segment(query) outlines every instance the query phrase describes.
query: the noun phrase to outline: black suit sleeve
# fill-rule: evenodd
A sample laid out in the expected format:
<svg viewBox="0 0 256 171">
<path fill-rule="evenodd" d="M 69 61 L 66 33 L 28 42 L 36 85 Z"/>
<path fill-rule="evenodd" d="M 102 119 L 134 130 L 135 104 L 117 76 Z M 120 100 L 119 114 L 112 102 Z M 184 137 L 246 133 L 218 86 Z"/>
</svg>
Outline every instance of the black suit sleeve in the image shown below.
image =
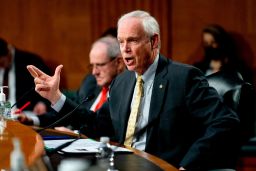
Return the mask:
<svg viewBox="0 0 256 171">
<path fill-rule="evenodd" d="M 187 81 L 186 100 L 186 104 L 192 119 L 197 122 L 198 127 L 198 131 L 201 133 L 197 140 L 193 143 L 181 162 L 180 165 L 186 168 L 192 168 L 195 166 L 202 166 L 206 165 L 207 168 L 211 168 L 212 161 L 222 159 L 226 162 L 228 157 L 233 154 L 235 155 L 237 153 L 232 149 L 236 149 L 231 145 L 235 144 L 231 141 L 235 141 L 235 135 L 239 124 L 239 120 L 236 114 L 224 105 L 217 94 L 215 89 L 208 87 L 208 83 L 206 80 L 198 70 L 194 69 L 189 74 Z M 235 161 L 231 161 L 230 165 L 232 165 L 231 163 Z M 221 168 L 221 161 L 220 166 Z"/>
<path fill-rule="evenodd" d="M 74 112 L 72 116 L 69 116 L 73 118 L 71 119 L 66 119 L 70 121 L 72 125 L 79 125 L 82 133 L 89 137 L 96 138 L 98 138 L 102 136 L 107 136 L 111 137 L 114 135 L 113 132 L 113 128 L 110 115 L 108 106 L 108 102 L 105 102 L 101 108 L 96 112 L 91 111 L 86 108 L 85 106 L 81 106 L 76 110 Z M 74 102 L 69 99 L 67 99 L 63 107 L 59 113 L 62 116 L 71 111 L 77 106 Z"/>
</svg>

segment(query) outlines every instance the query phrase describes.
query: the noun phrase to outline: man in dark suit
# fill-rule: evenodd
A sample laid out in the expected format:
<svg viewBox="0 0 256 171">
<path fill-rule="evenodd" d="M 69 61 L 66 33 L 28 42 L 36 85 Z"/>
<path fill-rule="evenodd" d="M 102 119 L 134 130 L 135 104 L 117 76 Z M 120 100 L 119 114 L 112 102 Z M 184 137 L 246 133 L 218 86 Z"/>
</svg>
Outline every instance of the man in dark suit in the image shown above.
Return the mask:
<svg viewBox="0 0 256 171">
<path fill-rule="evenodd" d="M 46 101 L 34 91 L 34 81 L 29 74 L 25 66 L 32 64 L 43 70 L 43 71 L 47 73 L 51 73 L 49 69 L 38 55 L 28 52 L 20 50 L 16 48 L 12 45 L 5 41 L 4 39 L 0 38 L 0 78 L 1 82 L 0 85 L 9 86 L 7 91 L 6 96 L 8 96 L 7 100 L 9 100 L 12 105 L 17 102 L 17 109 L 24 105 L 28 101 L 32 102 L 31 103 L 26 110 L 33 110 L 35 105 L 40 101 Z M 26 97 L 22 98 L 23 94 L 27 94 Z"/>
<path fill-rule="evenodd" d="M 202 170 L 231 167 L 232 163 L 229 159 L 235 152 L 231 142 L 239 124 L 239 120 L 236 114 L 226 107 L 222 102 L 216 91 L 209 87 L 208 83 L 202 73 L 197 69 L 191 66 L 178 63 L 166 58 L 159 54 L 160 44 L 160 35 L 159 26 L 156 20 L 146 12 L 142 11 L 134 11 L 121 17 L 118 22 L 118 39 L 123 59 L 126 65 L 128 70 L 118 76 L 112 83 L 108 100 L 96 113 L 86 110 L 82 107 L 77 110 L 74 114 L 78 116 L 77 121 L 86 126 L 84 133 L 90 136 L 111 136 L 112 140 L 120 142 L 155 155 L 169 162 L 181 170 Z M 62 65 L 56 68 L 54 76 L 47 75 L 33 66 L 28 66 L 28 70 L 35 79 L 36 91 L 42 96 L 48 99 L 61 116 L 74 109 L 76 105 L 62 94 L 59 89 L 59 81 Z M 135 130 L 132 135 L 127 136 L 134 128 L 129 127 L 135 118 Z"/>
</svg>

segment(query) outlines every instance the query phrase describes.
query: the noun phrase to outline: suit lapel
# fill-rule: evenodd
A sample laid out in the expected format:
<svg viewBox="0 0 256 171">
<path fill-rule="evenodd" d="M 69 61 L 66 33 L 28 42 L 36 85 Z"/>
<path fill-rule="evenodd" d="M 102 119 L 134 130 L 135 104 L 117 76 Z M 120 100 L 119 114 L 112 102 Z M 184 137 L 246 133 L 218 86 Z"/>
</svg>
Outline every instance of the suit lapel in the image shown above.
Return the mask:
<svg viewBox="0 0 256 171">
<path fill-rule="evenodd" d="M 131 72 L 127 78 L 123 83 L 123 92 L 121 92 L 120 96 L 123 96 L 122 101 L 119 106 L 119 112 L 120 128 L 120 133 L 122 133 L 121 141 L 125 139 L 125 136 L 127 125 L 128 120 L 130 112 L 130 107 L 133 94 L 135 83 L 136 81 L 134 72 Z"/>
<path fill-rule="evenodd" d="M 154 80 L 154 84 L 153 87 L 151 100 L 149 113 L 148 124 L 150 125 L 157 121 L 162 108 L 165 95 L 166 91 L 166 87 L 168 86 L 168 81 L 163 77 L 165 76 L 167 72 L 167 68 L 166 66 L 168 62 L 166 61 L 168 60 L 160 56 L 158 65 Z M 152 126 L 149 126 L 148 135 L 147 141 L 149 139 L 150 139 L 151 134 Z"/>
</svg>

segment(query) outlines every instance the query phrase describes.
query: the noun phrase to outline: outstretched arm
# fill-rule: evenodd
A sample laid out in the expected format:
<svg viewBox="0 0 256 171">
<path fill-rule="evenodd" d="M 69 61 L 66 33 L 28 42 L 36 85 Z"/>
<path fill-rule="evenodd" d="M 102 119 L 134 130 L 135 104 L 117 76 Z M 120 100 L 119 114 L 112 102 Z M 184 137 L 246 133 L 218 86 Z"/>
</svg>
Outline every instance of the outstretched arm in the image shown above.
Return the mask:
<svg viewBox="0 0 256 171">
<path fill-rule="evenodd" d="M 35 86 L 35 91 L 41 95 L 43 97 L 49 100 L 53 105 L 58 101 L 61 96 L 61 93 L 59 89 L 60 79 L 60 75 L 63 65 L 59 65 L 55 70 L 55 72 L 53 76 L 50 76 L 46 74 L 42 71 L 36 67 L 32 65 L 28 65 L 27 68 L 30 73 L 34 78 Z"/>
</svg>

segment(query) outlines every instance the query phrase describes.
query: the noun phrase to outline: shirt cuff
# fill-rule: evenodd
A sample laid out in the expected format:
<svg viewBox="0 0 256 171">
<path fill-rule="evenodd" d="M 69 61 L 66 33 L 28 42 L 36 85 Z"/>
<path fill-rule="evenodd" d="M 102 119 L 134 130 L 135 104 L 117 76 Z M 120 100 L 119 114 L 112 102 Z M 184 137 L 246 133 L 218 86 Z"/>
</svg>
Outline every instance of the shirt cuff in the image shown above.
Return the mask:
<svg viewBox="0 0 256 171">
<path fill-rule="evenodd" d="M 30 115 L 27 117 L 30 117 L 32 119 L 33 123 L 33 125 L 38 126 L 40 126 L 40 121 L 38 117 L 39 116 L 34 115 Z"/>
<path fill-rule="evenodd" d="M 59 112 L 62 108 L 66 100 L 66 96 L 63 94 L 61 94 L 61 96 L 59 100 L 53 105 L 51 107 L 57 112 Z"/>
<path fill-rule="evenodd" d="M 37 115 L 31 111 L 23 111 L 25 115 L 33 121 L 33 125 L 38 126 L 40 126 L 40 121 Z"/>
</svg>

